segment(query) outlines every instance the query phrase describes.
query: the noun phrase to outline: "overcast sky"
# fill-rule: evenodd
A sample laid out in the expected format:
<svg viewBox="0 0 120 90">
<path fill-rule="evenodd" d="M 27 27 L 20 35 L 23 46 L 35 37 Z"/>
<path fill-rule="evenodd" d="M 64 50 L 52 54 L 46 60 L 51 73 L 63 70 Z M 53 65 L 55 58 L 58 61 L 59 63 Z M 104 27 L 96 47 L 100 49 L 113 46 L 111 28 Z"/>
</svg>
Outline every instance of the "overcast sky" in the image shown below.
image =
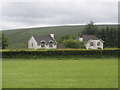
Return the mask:
<svg viewBox="0 0 120 90">
<path fill-rule="evenodd" d="M 108 2 L 107 0 L 103 2 L 97 2 L 92 0 L 91 2 L 87 0 L 82 1 L 74 0 L 75 1 L 71 0 L 59 1 L 57 2 L 53 0 L 51 1 L 45 0 L 41 0 L 41 2 L 14 2 L 16 1 L 10 2 L 2 2 L 2 14 L 0 14 L 1 15 L 2 15 L 1 29 L 9 29 L 33 27 L 53 26 L 56 25 L 74 25 L 85 24 L 92 20 L 93 21 L 97 24 L 118 23 L 118 4 L 117 0 L 111 0 Z"/>
</svg>

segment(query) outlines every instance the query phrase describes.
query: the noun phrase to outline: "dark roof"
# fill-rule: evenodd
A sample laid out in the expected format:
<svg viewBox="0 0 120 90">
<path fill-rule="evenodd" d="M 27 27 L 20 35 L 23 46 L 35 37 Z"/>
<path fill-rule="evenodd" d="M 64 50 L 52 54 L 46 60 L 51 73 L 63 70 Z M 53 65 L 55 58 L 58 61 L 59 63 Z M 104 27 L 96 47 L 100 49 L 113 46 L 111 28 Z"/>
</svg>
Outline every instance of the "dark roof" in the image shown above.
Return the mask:
<svg viewBox="0 0 120 90">
<path fill-rule="evenodd" d="M 100 40 L 100 38 L 96 37 L 93 35 L 82 35 L 83 41 L 89 41 L 90 39 L 93 40 Z M 75 39 L 79 40 L 79 37 L 78 37 Z"/>
<path fill-rule="evenodd" d="M 47 43 L 45 44 L 49 44 L 50 39 L 51 40 L 55 43 L 53 44 L 57 44 L 56 40 L 54 39 L 49 35 L 33 35 L 33 36 L 37 42 L 37 43 L 41 43 L 42 39 L 43 40 Z"/>
</svg>

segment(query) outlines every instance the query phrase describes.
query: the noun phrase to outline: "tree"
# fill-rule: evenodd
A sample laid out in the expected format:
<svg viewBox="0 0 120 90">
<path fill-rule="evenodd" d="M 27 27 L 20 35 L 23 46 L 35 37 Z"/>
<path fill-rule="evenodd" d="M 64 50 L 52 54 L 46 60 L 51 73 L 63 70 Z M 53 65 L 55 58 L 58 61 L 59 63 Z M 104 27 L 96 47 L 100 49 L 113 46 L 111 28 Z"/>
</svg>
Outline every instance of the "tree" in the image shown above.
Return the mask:
<svg viewBox="0 0 120 90">
<path fill-rule="evenodd" d="M 118 29 L 114 27 L 108 27 L 108 25 L 105 29 L 103 28 L 100 30 L 97 36 L 103 40 L 104 42 L 104 46 L 107 47 L 118 47 Z"/>
<path fill-rule="evenodd" d="M 68 48 L 85 48 L 84 43 L 76 40 L 70 39 L 69 40 L 65 40 L 63 41 L 63 45 Z"/>
<path fill-rule="evenodd" d="M 104 37 L 105 35 L 104 39 L 105 43 L 104 45 L 110 47 L 110 35 L 109 37 L 110 33 L 110 28 L 107 26 L 104 32 Z"/>
<path fill-rule="evenodd" d="M 66 40 L 72 39 L 76 39 L 75 38 L 73 35 L 69 34 L 66 34 L 62 35 L 59 41 L 61 43 Z"/>
<path fill-rule="evenodd" d="M 5 49 L 8 45 L 8 39 L 4 33 L 3 31 L 2 34 L 2 49 Z"/>
<path fill-rule="evenodd" d="M 109 45 L 112 47 L 117 47 L 118 45 L 118 32 L 117 28 L 111 27 L 109 31 Z"/>
<path fill-rule="evenodd" d="M 97 33 L 97 29 L 96 24 L 95 26 L 93 21 L 91 21 L 86 25 L 85 29 L 82 33 L 82 34 L 91 35 L 95 35 Z"/>
</svg>

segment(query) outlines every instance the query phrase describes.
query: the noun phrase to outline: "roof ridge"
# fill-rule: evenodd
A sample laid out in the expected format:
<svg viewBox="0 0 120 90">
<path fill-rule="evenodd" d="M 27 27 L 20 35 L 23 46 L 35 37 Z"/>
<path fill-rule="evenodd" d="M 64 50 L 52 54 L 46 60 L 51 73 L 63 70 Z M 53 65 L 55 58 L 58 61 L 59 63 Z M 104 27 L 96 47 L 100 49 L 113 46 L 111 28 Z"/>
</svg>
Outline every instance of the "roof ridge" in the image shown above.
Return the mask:
<svg viewBox="0 0 120 90">
<path fill-rule="evenodd" d="M 49 36 L 47 35 L 31 35 L 34 36 Z"/>
<path fill-rule="evenodd" d="M 48 41 L 47 42 L 47 44 L 49 40 L 53 40 L 56 44 L 57 43 L 55 39 L 54 39 L 49 35 L 32 35 L 35 39 L 37 42 L 38 43 L 42 40 Z"/>
</svg>

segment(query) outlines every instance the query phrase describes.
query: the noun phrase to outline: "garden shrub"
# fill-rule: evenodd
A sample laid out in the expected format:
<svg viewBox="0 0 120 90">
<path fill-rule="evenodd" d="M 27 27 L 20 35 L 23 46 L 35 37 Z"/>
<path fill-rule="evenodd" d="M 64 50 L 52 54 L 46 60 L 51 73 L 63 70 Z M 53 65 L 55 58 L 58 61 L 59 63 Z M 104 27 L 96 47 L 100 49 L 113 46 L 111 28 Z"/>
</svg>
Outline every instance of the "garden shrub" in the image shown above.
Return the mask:
<svg viewBox="0 0 120 90">
<path fill-rule="evenodd" d="M 81 48 L 85 48 L 84 43 L 85 42 L 81 42 L 77 40 L 69 39 L 70 40 L 65 40 L 63 41 L 63 45 L 67 48 L 77 48 L 75 49 Z"/>
</svg>

